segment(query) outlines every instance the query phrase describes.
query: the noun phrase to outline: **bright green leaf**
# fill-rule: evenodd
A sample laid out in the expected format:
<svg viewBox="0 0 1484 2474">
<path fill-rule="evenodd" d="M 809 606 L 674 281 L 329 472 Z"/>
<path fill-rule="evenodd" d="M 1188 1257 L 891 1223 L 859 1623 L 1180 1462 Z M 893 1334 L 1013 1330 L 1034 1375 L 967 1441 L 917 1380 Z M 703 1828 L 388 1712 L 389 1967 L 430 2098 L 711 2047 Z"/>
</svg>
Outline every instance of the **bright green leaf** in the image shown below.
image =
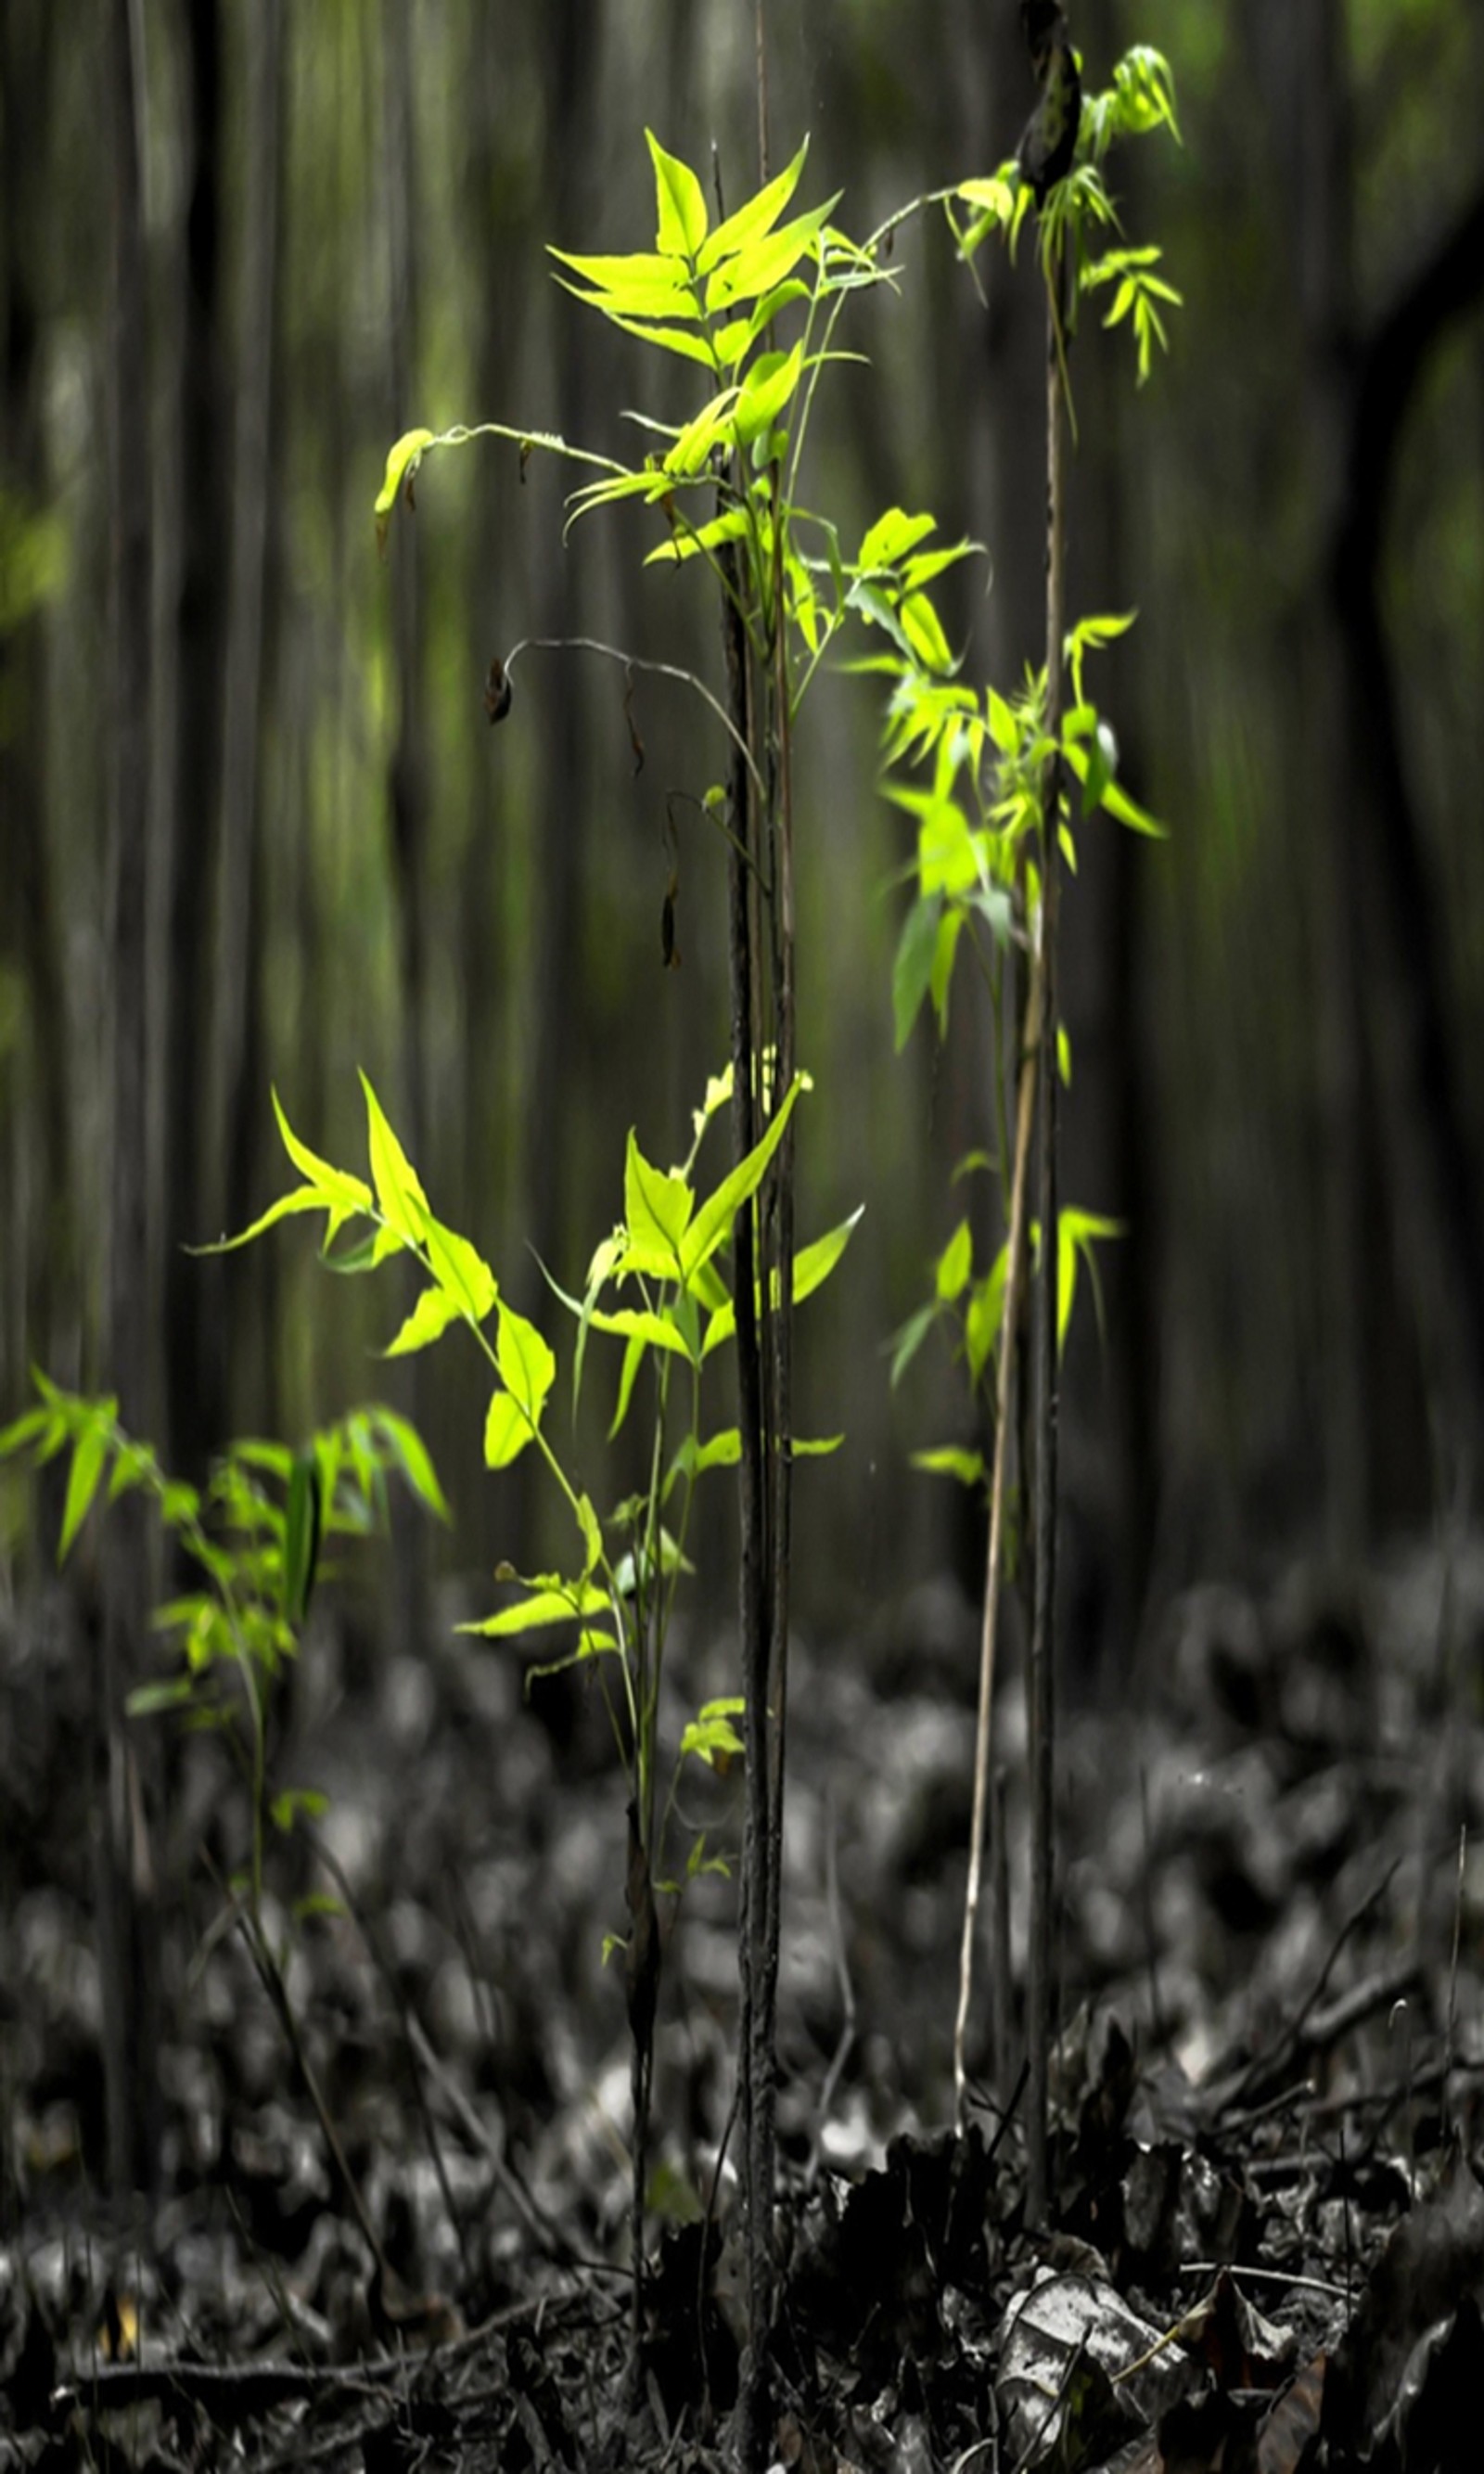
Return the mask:
<svg viewBox="0 0 1484 2474">
<path fill-rule="evenodd" d="M 441 1288 L 431 1287 L 424 1291 L 383 1354 L 389 1358 L 414 1353 L 435 1342 L 458 1315 L 458 1308 L 453 1299 Z"/>
<path fill-rule="evenodd" d="M 942 906 L 940 895 L 924 893 L 914 902 L 904 924 L 893 967 L 892 991 L 896 1049 L 899 1054 L 905 1046 L 929 988 Z"/>
<path fill-rule="evenodd" d="M 416 1246 L 425 1236 L 428 1217 L 426 1200 L 420 1182 L 383 1111 L 367 1076 L 360 1076 L 367 1109 L 369 1147 L 373 1177 L 382 1217 L 390 1227 L 410 1246 Z"/>
<path fill-rule="evenodd" d="M 693 170 L 666 151 L 647 128 L 645 134 L 655 173 L 657 219 L 656 247 L 662 255 L 695 257 L 705 239 L 710 222 L 703 192 Z"/>
<path fill-rule="evenodd" d="M 985 1482 L 986 1471 L 982 1453 L 954 1446 L 943 1446 L 912 1452 L 910 1465 L 918 1469 L 930 1473 L 949 1475 L 965 1486 L 975 1487 Z"/>
<path fill-rule="evenodd" d="M 99 1410 L 108 1413 L 83 1428 L 75 1443 L 69 1471 L 58 1554 L 58 1564 L 63 1564 L 97 1491 L 109 1448 L 111 1419 L 116 1411 L 116 1402 L 98 1403 Z"/>
<path fill-rule="evenodd" d="M 556 1373 L 556 1358 L 537 1326 L 506 1305 L 500 1304 L 496 1360 L 502 1382 L 534 1426 L 538 1424 Z"/>
<path fill-rule="evenodd" d="M 486 1420 L 483 1448 L 486 1466 L 494 1471 L 510 1466 L 532 1439 L 533 1424 L 508 1392 L 497 1391 L 492 1396 Z"/>
<path fill-rule="evenodd" d="M 963 1218 L 937 1262 L 935 1277 L 936 1295 L 942 1303 L 955 1302 L 968 1282 L 972 1273 L 972 1235 L 968 1220 Z"/>
</svg>

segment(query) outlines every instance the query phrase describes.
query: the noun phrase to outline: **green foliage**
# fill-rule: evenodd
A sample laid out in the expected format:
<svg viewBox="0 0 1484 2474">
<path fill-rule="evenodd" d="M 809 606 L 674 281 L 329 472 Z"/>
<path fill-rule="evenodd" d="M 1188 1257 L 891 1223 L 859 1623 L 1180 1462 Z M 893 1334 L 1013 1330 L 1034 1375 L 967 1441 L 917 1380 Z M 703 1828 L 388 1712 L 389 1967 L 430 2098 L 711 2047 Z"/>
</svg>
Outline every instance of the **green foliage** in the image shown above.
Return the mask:
<svg viewBox="0 0 1484 2474">
<path fill-rule="evenodd" d="M 317 1434 L 297 1454 L 279 1442 L 240 1441 L 217 1463 L 204 1491 L 164 1473 L 151 1446 L 132 1437 L 117 1423 L 117 1400 L 67 1393 L 36 1370 L 37 1402 L 0 1433 L 0 1461 L 25 1453 L 36 1467 L 70 1454 L 57 1559 L 64 1564 L 100 1492 L 109 1506 L 131 1492 L 145 1496 L 199 1581 L 155 1611 L 155 1625 L 168 1639 L 177 1672 L 133 1691 L 127 1707 L 134 1717 L 177 1710 L 197 1729 L 217 1729 L 229 1737 L 250 1782 L 253 1824 L 252 1913 L 258 1914 L 265 1832 L 291 1829 L 295 1814 L 316 1808 L 307 1794 L 271 1796 L 266 1760 L 272 1698 L 299 1646 L 326 1540 L 363 1537 L 385 1526 L 388 1478 L 399 1477 L 426 1509 L 445 1520 L 449 1510 L 425 1445 L 410 1423 L 381 1404 L 359 1408 Z"/>
<path fill-rule="evenodd" d="M 940 1037 L 946 1033 L 955 963 L 966 945 L 987 982 L 1003 1056 L 1006 1046 L 1006 959 L 1013 947 L 1034 954 L 1040 940 L 1040 884 L 1048 835 L 1075 874 L 1077 825 L 1102 812 L 1142 835 L 1163 831 L 1118 780 L 1118 746 L 1112 728 L 1085 691 L 1085 660 L 1131 626 L 1131 615 L 1083 618 L 1065 636 L 1062 664 L 1072 691 L 1050 727 L 1046 670 L 1030 671 L 1015 693 L 963 685 L 920 626 L 909 630 L 872 608 L 891 637 L 892 650 L 866 665 L 891 681 L 884 730 L 885 793 L 915 822 L 915 847 L 907 873 L 913 891 L 898 938 L 891 990 L 898 1050 L 930 1002 Z M 1066 382 L 1062 314 L 1071 331 L 1079 297 L 1114 287 L 1104 326 L 1131 325 L 1140 384 L 1149 376 L 1154 347 L 1168 344 L 1163 313 L 1180 296 L 1157 273 L 1158 248 L 1113 247 L 1090 255 L 1088 235 L 1120 227 L 1102 169 L 1113 141 L 1164 128 L 1179 140 L 1173 80 L 1162 55 L 1138 46 L 1122 59 L 1107 92 L 1084 97 L 1077 156 L 1067 175 L 1049 189 L 1037 216 L 1038 250 Z M 992 1402 L 1009 1273 L 1009 1237 L 985 1270 L 975 1272 L 972 1227 L 964 1216 L 933 1267 L 933 1294 L 895 1335 L 890 1365 L 894 1387 L 934 1329 L 944 1329 L 974 1391 Z M 961 182 L 943 202 L 961 253 L 968 259 L 992 232 L 1013 253 L 1034 199 L 1017 162 L 1009 161 L 993 177 Z M 1065 1345 L 1081 1264 L 1117 1224 L 1069 1207 L 1058 1212 L 1058 1349 Z M 912 1455 L 914 1466 L 982 1487 L 989 1478 L 982 1453 L 946 1445 Z M 975 1157 L 967 1166 L 998 1165 L 1009 1190 L 1010 1146 L 1002 1095 L 998 1164 Z M 1070 1043 L 1058 1026 L 1058 1058 L 1062 1079 L 1071 1079 Z"/>
<path fill-rule="evenodd" d="M 734 1465 L 740 1452 L 736 1427 L 702 1435 L 701 1377 L 708 1361 L 736 1335 L 735 1301 L 722 1268 L 740 1212 L 751 1207 L 809 1078 L 797 1076 L 754 1149 L 707 1190 L 697 1180 L 697 1159 L 707 1128 L 731 1098 L 730 1073 L 709 1082 L 685 1160 L 663 1171 L 645 1156 L 634 1131 L 627 1142 L 622 1217 L 595 1251 L 580 1299 L 547 1282 L 575 1327 L 571 1365 L 574 1404 L 592 1332 L 622 1341 L 611 1434 L 626 1421 L 645 1370 L 652 1376 L 648 1485 L 600 1521 L 591 1494 L 571 1472 L 551 1428 L 559 1358 L 541 1328 L 510 1304 L 475 1245 L 438 1219 L 370 1082 L 364 1076 L 369 1179 L 324 1160 L 297 1136 L 275 1094 L 275 1110 L 287 1156 L 302 1178 L 227 1247 L 243 1245 L 285 1217 L 314 1211 L 324 1216 L 323 1258 L 332 1270 L 359 1274 L 410 1255 L 426 1284 L 385 1352 L 401 1356 L 431 1346 L 456 1323 L 467 1328 L 492 1377 L 482 1443 L 486 1467 L 499 1472 L 534 1447 L 566 1506 L 574 1531 L 572 1564 L 563 1571 L 524 1575 L 503 1564 L 498 1576 L 520 1593 L 463 1631 L 526 1645 L 557 1636 L 556 1654 L 529 1665 L 530 1676 L 594 1661 L 634 1803 L 649 1824 L 657 1808 L 659 1700 L 666 1639 L 686 1556 L 693 1486 L 709 1469 Z M 657 1839 L 642 1842 L 658 1862 L 681 1762 L 692 1757 L 710 1766 L 742 1749 L 732 1723 L 741 1703 L 709 1702 L 681 1734 Z M 819 1287 L 841 1256 L 859 1214 L 796 1253 L 792 1292 L 801 1300 Z M 395 1429 L 400 1467 L 417 1484 L 411 1429 Z M 293 1467 L 284 1471 L 289 1500 L 280 1553 L 295 1545 Z M 284 1566 L 297 1573 L 302 1549 Z"/>
<path fill-rule="evenodd" d="M 1162 256 L 1158 247 L 1115 247 L 1090 256 L 1088 239 L 1095 231 L 1123 230 L 1103 168 L 1113 143 L 1165 130 L 1180 143 L 1173 75 L 1163 54 L 1143 45 L 1132 47 L 1116 65 L 1109 88 L 1083 96 L 1076 159 L 1066 177 L 1050 188 L 1038 219 L 1038 250 L 1044 271 L 1064 265 L 1071 271 L 1067 331 L 1075 328 L 1079 297 L 1114 285 L 1114 300 L 1104 320 L 1108 328 L 1129 320 L 1135 344 L 1139 384 L 1149 377 L 1154 347 L 1168 348 L 1164 311 L 1180 304 L 1180 295 L 1156 270 Z M 1010 159 L 992 178 L 966 181 L 945 197 L 945 210 L 961 255 L 969 261 L 990 234 L 1000 237 L 1012 255 L 1034 201 L 1018 164 Z"/>
</svg>

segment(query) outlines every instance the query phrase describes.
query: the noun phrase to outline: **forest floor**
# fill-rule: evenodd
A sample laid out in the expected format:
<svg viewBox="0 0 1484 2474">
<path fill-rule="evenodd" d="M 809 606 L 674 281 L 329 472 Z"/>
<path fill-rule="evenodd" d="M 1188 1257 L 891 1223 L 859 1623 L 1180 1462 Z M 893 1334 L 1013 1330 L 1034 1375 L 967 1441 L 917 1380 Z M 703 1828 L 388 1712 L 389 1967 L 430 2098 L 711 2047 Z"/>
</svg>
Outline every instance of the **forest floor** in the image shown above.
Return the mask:
<svg viewBox="0 0 1484 2474">
<path fill-rule="evenodd" d="M 1055 2231 L 1028 2232 L 1015 2017 L 978 2028 L 970 2131 L 954 2142 L 951 2044 L 970 1800 L 975 1618 L 946 1591 L 919 1592 L 862 1641 L 794 1657 L 781 2030 L 777 2463 L 806 2471 L 1288 2474 L 1357 2463 L 1402 2474 L 1479 2467 L 1484 2129 L 1484 1548 L 1422 1552 L 1341 1588 L 1298 1572 L 1263 1596 L 1208 1587 L 1176 1602 L 1118 1709 L 1066 1713 Z M 596 1697 L 559 1678 L 526 1698 L 512 1656 L 440 1630 L 426 1657 L 375 1658 L 345 1625 L 310 1632 L 281 1771 L 330 1799 L 314 1831 L 272 1857 L 292 1997 L 398 2291 L 385 2287 L 335 2183 L 320 2131 L 217 1885 L 242 1857 L 240 1794 L 211 1739 L 168 1744 L 169 1825 L 155 1852 L 165 1908 L 162 2190 L 125 2216 L 105 2203 L 99 1981 L 89 1914 L 88 1658 L 62 1595 L 0 1620 L 0 2467 L 709 2467 L 722 2462 L 738 2371 L 734 2178 L 723 2162 L 736 2016 L 732 1882 L 698 1879 L 669 1945 L 661 2003 L 643 2372 L 631 2376 L 629 2074 L 621 1964 L 603 1967 L 603 1935 L 623 1929 L 623 1798 Z M 1011 1685 L 1000 1696 L 1014 1986 L 1023 1981 L 1023 1727 Z M 700 1782 L 711 1848 L 739 1828 L 737 1777 Z M 726 1687 L 724 1642 L 684 1678 L 692 1702 Z M 290 1925 L 293 1901 L 323 1892 L 339 1904 Z"/>
</svg>

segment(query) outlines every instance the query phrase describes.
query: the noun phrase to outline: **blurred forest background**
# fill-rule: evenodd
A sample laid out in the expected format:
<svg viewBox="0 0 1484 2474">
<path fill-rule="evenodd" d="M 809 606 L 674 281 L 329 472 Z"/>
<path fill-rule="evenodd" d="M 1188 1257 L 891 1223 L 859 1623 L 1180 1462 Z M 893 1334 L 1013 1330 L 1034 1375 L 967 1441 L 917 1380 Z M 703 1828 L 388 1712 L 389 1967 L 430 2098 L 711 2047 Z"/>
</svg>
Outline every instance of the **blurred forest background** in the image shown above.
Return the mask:
<svg viewBox="0 0 1484 2474">
<path fill-rule="evenodd" d="M 670 1158 L 726 1043 L 723 847 L 692 807 L 678 807 L 680 969 L 661 967 L 669 792 L 702 794 L 724 765 L 695 700 L 640 682 L 641 771 L 612 666 L 533 654 L 499 734 L 481 710 L 488 661 L 525 634 L 587 634 L 720 674 L 712 594 L 692 572 L 644 568 L 645 512 L 610 510 L 562 542 L 561 472 L 495 444 L 431 463 L 379 563 L 371 513 L 389 443 L 409 426 L 495 417 L 629 454 L 626 405 L 677 416 L 685 383 L 556 286 L 545 245 L 620 252 L 652 242 L 645 125 L 738 201 L 757 180 L 752 0 L 4 0 L 0 67 L 0 1422 L 23 1406 L 31 1366 L 98 1390 L 185 1475 L 231 1434 L 300 1434 L 376 1394 L 418 1416 L 458 1513 L 448 1570 L 536 1563 L 521 1472 L 483 1473 L 479 1368 L 450 1346 L 412 1371 L 377 1363 L 401 1306 L 372 1283 L 328 1284 L 297 1223 L 243 1255 L 202 1261 L 183 1247 L 247 1222 L 284 1183 L 269 1085 L 315 1150 L 361 1163 L 360 1064 L 379 1089 L 442 1218 L 470 1231 L 528 1311 L 544 1296 L 533 1253 L 573 1287 L 619 1208 L 626 1128 Z M 1119 1660 L 1152 1587 L 1301 1548 L 1349 1556 L 1471 1505 L 1484 1432 L 1484 12 L 1427 0 L 1072 0 L 1091 85 L 1137 39 L 1174 65 L 1185 146 L 1141 146 L 1109 166 L 1131 240 L 1158 240 L 1186 305 L 1142 395 L 1126 334 L 1079 336 L 1070 609 L 1140 612 L 1097 673 L 1131 788 L 1171 829 L 1158 845 L 1094 824 L 1065 906 L 1064 1003 L 1075 1054 L 1063 1194 L 1127 1224 L 1103 1259 L 1104 1326 L 1081 1300 L 1062 1413 L 1071 1633 L 1083 1661 Z M 967 1429 L 954 1370 L 921 1359 L 893 1395 L 885 1353 L 962 1208 L 951 1163 L 989 1131 L 983 1023 L 961 1005 L 941 1056 L 924 1027 L 893 1056 L 890 982 L 908 825 L 879 795 L 877 684 L 842 672 L 812 697 L 798 743 L 801 1053 L 818 1085 L 800 1120 L 801 1233 L 868 1205 L 841 1273 L 801 1320 L 800 1428 L 848 1442 L 800 1477 L 794 1600 L 803 1622 L 837 1635 L 956 1560 L 974 1585 L 981 1555 L 957 1492 L 909 1469 L 909 1452 Z M 892 502 L 986 545 L 942 595 L 970 676 L 1012 687 L 1038 643 L 1044 546 L 1042 313 L 1034 265 L 985 261 L 985 305 L 931 215 L 901 236 L 896 292 L 863 295 L 840 337 L 870 363 L 832 373 L 806 487 L 850 540 Z M 915 192 L 998 165 L 1034 100 L 1014 0 L 809 0 L 767 12 L 772 164 L 812 137 L 800 206 L 842 189 L 838 220 L 858 237 Z M 0 1570 L 40 1550 L 27 1490 L 6 1472 Z"/>
</svg>

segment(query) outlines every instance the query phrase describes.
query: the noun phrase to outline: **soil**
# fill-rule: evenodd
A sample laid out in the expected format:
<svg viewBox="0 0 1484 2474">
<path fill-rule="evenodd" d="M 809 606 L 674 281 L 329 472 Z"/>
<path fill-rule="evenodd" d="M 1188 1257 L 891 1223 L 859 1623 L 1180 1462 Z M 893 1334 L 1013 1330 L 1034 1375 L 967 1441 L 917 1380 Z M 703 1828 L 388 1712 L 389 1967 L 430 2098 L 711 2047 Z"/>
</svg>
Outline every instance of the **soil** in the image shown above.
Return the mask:
<svg viewBox="0 0 1484 2474">
<path fill-rule="evenodd" d="M 1484 1546 L 1456 1539 L 1357 1577 L 1292 1572 L 1264 1591 L 1208 1587 L 1172 1605 L 1116 1701 L 1063 1712 L 1054 2223 L 1027 2227 L 1018 1999 L 1025 1976 L 1024 1729 L 1015 1676 L 997 1701 L 1011 1934 L 996 1998 L 991 1895 L 972 2019 L 968 2122 L 955 2138 L 952 2036 L 970 1808 L 977 1620 L 946 1587 L 888 1609 L 869 1637 L 793 1652 L 781 2016 L 773 2462 L 791 2467 L 1286 2474 L 1356 2464 L 1413 2474 L 1481 2463 L 1472 2406 L 1484 2298 L 1484 1870 L 1474 1844 L 1484 1799 Z M 223 1890 L 246 1856 L 247 1804 L 223 1744 L 150 1720 L 163 1803 L 153 1844 L 164 1991 L 159 2186 L 150 2200 L 109 2201 L 91 1880 L 90 1654 L 72 1599 L 59 1589 L 0 1617 L 0 2467 L 706 2467 L 725 2463 L 745 2311 L 729 2129 L 737 2008 L 733 1880 L 702 1872 L 669 1930 L 661 1990 L 642 2341 L 635 2356 L 629 2209 L 630 2075 L 621 1960 L 604 1965 L 604 1937 L 623 1931 L 625 1794 L 598 1695 L 569 1675 L 524 1690 L 516 1654 L 455 1636 L 441 1606 L 422 1655 L 379 1653 L 354 1603 L 317 1608 L 274 1756 L 280 1783 L 323 1789 L 328 1808 L 270 1849 L 267 1916 L 307 2050 L 388 2271 L 369 2250 Z M 736 1847 L 741 1779 L 689 1764 L 679 1802 L 712 1856 Z M 670 1726 L 730 1681 L 726 1639 L 678 1648 Z"/>
</svg>

